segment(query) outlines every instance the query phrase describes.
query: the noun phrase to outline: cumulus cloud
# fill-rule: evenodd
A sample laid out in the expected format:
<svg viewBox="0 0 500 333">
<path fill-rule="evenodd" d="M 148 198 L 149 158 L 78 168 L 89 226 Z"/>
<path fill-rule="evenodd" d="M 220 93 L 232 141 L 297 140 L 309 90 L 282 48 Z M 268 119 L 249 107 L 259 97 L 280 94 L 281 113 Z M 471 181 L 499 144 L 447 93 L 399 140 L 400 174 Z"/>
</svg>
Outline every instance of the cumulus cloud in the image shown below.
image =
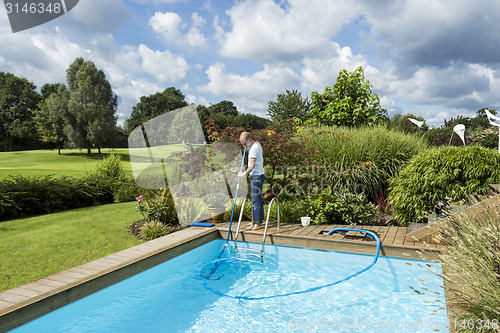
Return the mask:
<svg viewBox="0 0 500 333">
<path fill-rule="evenodd" d="M 232 24 L 232 29 L 221 36 L 222 40 L 221 54 L 226 57 L 239 58 L 249 58 L 259 62 L 286 61 L 299 59 L 303 56 L 319 50 L 340 30 L 343 24 L 348 24 L 357 14 L 358 9 L 357 3 L 350 1 L 290 0 L 284 4 L 278 4 L 271 0 L 246 0 L 237 4 L 227 12 Z"/>
<path fill-rule="evenodd" d="M 65 82 L 65 72 L 69 65 L 73 62 L 76 57 L 88 54 L 88 50 L 79 45 L 68 40 L 65 35 L 54 33 L 32 33 L 21 35 L 8 33 L 4 34 L 0 34 L 0 45 L 16 45 L 16 47 L 4 47 L 1 51 L 1 56 L 3 60 L 1 64 L 1 71 L 10 72 L 20 77 L 24 77 L 33 82 L 40 88 L 44 84 L 50 82 Z"/>
<path fill-rule="evenodd" d="M 380 57 L 386 61 L 396 62 L 402 75 L 410 75 L 421 66 L 447 67 L 452 63 L 460 62 L 473 63 L 496 63 L 500 61 L 500 38 L 497 32 L 500 27 L 500 3 L 487 0 L 480 0 L 471 2 L 466 0 L 447 0 L 441 1 L 419 0 L 399 1 L 397 6 L 392 6 L 385 12 L 371 10 L 373 5 L 367 4 L 364 13 L 371 27 L 370 36 L 379 51 Z"/>
<path fill-rule="evenodd" d="M 156 12 L 152 18 L 150 19 L 149 23 L 154 32 L 158 33 L 162 36 L 168 41 L 174 41 L 181 36 L 180 28 L 182 21 L 181 17 L 177 13 L 169 12 L 161 13 L 163 12 Z"/>
<path fill-rule="evenodd" d="M 117 111 L 118 117 L 118 124 L 123 125 L 125 118 L 129 117 L 133 108 L 138 102 L 142 96 L 147 96 L 164 90 L 165 89 L 147 79 L 135 79 L 131 76 L 124 80 L 118 81 L 110 80 L 114 91 L 119 97 L 119 101 Z"/>
<path fill-rule="evenodd" d="M 317 90 L 323 88 L 328 85 L 333 85 L 340 71 L 343 69 L 350 71 L 354 71 L 357 67 L 362 66 L 365 68 L 365 72 L 370 69 L 368 68 L 367 61 L 363 56 L 353 54 L 350 47 L 345 47 L 341 48 L 337 43 L 332 42 L 325 45 L 324 49 L 328 50 L 322 57 L 316 56 L 317 57 L 311 56 L 303 59 L 302 74 L 302 88 L 307 91 Z"/>
<path fill-rule="evenodd" d="M 199 90 L 203 92 L 208 92 L 215 95 L 233 97 L 243 96 L 242 95 L 255 97 L 262 96 L 268 96 L 289 86 L 296 86 L 300 84 L 300 78 L 290 67 L 283 67 L 264 65 L 264 69 L 251 75 L 241 75 L 228 72 L 224 63 L 218 63 L 209 67 L 206 73 L 210 82 L 206 85 L 200 87 Z"/>
<path fill-rule="evenodd" d="M 145 45 L 141 44 L 138 48 L 138 52 L 141 58 L 142 68 L 145 72 L 151 74 L 158 80 L 163 82 L 168 81 L 177 82 L 185 79 L 187 71 L 190 67 L 184 58 L 173 55 L 168 49 L 162 52 L 158 51 L 154 51 Z"/>
<path fill-rule="evenodd" d="M 250 75 L 241 75 L 229 72 L 223 63 L 219 63 L 210 66 L 206 72 L 209 80 L 209 83 L 198 88 L 200 92 L 207 93 L 227 99 L 232 100 L 241 112 L 252 113 L 265 116 L 268 100 L 275 98 L 277 92 L 282 92 L 286 89 L 293 89 L 300 86 L 300 76 L 289 67 L 264 65 L 263 70 L 254 73 Z"/>
<path fill-rule="evenodd" d="M 207 41 L 201 29 L 205 24 L 206 22 L 197 12 L 193 13 L 191 17 L 192 24 L 186 33 L 181 32 L 185 30 L 186 24 L 182 24 L 182 18 L 177 13 L 171 12 L 156 12 L 154 16 L 150 19 L 149 23 L 153 31 L 163 37 L 168 42 L 172 42 L 181 46 L 188 46 L 191 48 L 196 48 L 205 46 Z"/>
</svg>

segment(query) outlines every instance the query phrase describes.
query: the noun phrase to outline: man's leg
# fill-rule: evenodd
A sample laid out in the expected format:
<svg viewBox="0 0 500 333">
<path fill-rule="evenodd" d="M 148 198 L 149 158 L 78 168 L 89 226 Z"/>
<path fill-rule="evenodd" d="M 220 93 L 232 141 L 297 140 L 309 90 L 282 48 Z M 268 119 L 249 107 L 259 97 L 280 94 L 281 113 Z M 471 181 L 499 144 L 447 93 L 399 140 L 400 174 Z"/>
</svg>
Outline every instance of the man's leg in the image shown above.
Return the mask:
<svg viewBox="0 0 500 333">
<path fill-rule="evenodd" d="M 254 228 L 258 228 L 262 224 L 264 217 L 263 203 L 262 194 L 262 189 L 265 178 L 265 175 L 258 176 L 252 176 L 250 180 L 251 190 L 252 202 L 252 206 L 254 218 L 254 224 L 255 222 Z"/>
</svg>

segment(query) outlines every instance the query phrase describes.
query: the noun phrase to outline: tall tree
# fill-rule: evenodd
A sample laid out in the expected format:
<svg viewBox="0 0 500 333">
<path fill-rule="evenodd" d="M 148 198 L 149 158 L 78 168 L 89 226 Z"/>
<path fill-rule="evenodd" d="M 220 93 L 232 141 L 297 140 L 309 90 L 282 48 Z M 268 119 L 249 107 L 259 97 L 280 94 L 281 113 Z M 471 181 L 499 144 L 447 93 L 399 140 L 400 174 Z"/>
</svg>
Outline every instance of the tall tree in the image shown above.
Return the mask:
<svg viewBox="0 0 500 333">
<path fill-rule="evenodd" d="M 134 107 L 130 118 L 127 119 L 125 123 L 125 128 L 129 133 L 137 127 L 140 126 L 149 120 L 167 112 L 183 107 L 188 105 L 182 92 L 174 87 L 170 87 L 159 93 L 148 96 L 141 97 L 139 103 Z"/>
<path fill-rule="evenodd" d="M 64 120 L 68 110 L 68 104 L 70 96 L 69 92 L 65 85 L 61 83 L 52 84 L 48 83 L 42 87 L 41 92 L 43 100 L 39 104 L 39 108 L 36 112 L 35 120 L 36 120 L 38 134 L 43 142 L 55 143 L 57 147 L 59 156 L 61 153 L 61 148 L 65 139 L 64 130 Z"/>
<path fill-rule="evenodd" d="M 310 102 L 307 96 L 303 98 L 300 92 L 296 90 L 286 90 L 286 92 L 277 95 L 276 101 L 268 101 L 268 110 L 267 114 L 271 117 L 273 124 L 278 130 L 282 130 L 285 124 L 291 119 L 300 119 L 301 121 L 305 121 L 311 117 L 310 112 Z"/>
<path fill-rule="evenodd" d="M 312 103 L 311 112 L 316 122 L 328 125 L 332 125 L 354 127 L 384 123 L 388 122 L 387 111 L 381 107 L 379 97 L 371 91 L 371 85 L 369 81 L 365 80 L 363 67 L 359 66 L 354 72 L 348 72 L 345 69 L 341 70 L 335 84 L 331 87 L 327 86 L 324 93 L 312 92 L 311 97 Z"/>
<path fill-rule="evenodd" d="M 27 143 L 36 136 L 36 131 L 34 119 L 34 113 L 41 98 L 41 96 L 35 91 L 36 87 L 33 83 L 23 78 L 18 77 L 10 73 L 0 72 L 0 139 L 2 140 L 4 151 L 11 151 L 14 138 Z"/>
<path fill-rule="evenodd" d="M 240 114 L 234 118 L 233 125 L 237 127 L 241 127 L 247 130 L 259 130 L 267 128 L 270 124 L 271 122 L 269 119 L 263 118 L 253 114 Z"/>
<path fill-rule="evenodd" d="M 111 140 L 116 126 L 116 119 L 117 97 L 113 92 L 111 86 L 102 70 L 98 70 L 92 61 L 86 61 L 82 58 L 77 58 L 67 69 L 67 80 L 70 96 L 65 122 L 64 132 L 70 143 L 74 146 L 81 148 L 87 148 L 87 154 L 91 155 L 91 148 L 96 147 L 101 154 L 100 148 L 108 141 Z"/>
<path fill-rule="evenodd" d="M 216 104 L 213 104 L 207 107 L 203 106 L 198 106 L 197 110 L 201 122 L 204 126 L 209 118 L 219 127 L 224 128 L 230 126 L 235 126 L 234 123 L 235 118 L 239 115 L 237 108 L 231 101 L 224 100 Z"/>
</svg>

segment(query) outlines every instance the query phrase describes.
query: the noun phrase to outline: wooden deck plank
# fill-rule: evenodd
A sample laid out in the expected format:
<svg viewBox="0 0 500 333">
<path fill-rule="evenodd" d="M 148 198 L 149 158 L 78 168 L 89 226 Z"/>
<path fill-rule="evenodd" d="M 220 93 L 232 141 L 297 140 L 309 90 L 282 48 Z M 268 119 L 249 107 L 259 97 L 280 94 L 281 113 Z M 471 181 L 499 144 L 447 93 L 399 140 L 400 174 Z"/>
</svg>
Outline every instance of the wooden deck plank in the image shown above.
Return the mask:
<svg viewBox="0 0 500 333">
<path fill-rule="evenodd" d="M 406 234 L 407 227 L 398 227 L 396 235 L 393 242 L 394 245 L 404 245 L 404 241 Z"/>
<path fill-rule="evenodd" d="M 305 236 L 317 236 L 318 233 L 323 230 L 324 226 L 325 225 L 310 225 L 307 230 L 302 234 Z"/>
<path fill-rule="evenodd" d="M 397 233 L 397 228 L 399 227 L 390 227 L 387 231 L 387 232 L 382 242 L 383 245 L 386 244 L 392 245 L 394 243 L 394 239 Z"/>
<path fill-rule="evenodd" d="M 359 242 L 360 244 L 372 241 L 372 238 L 368 236 L 364 233 L 349 231 L 344 234 L 338 232 L 326 237 L 327 232 L 335 228 L 358 229 L 363 229 L 373 232 L 378 235 L 381 241 L 382 245 L 394 247 L 403 246 L 407 246 L 416 248 L 441 249 L 443 245 L 431 244 L 426 245 L 421 242 L 407 241 L 405 237 L 408 231 L 408 227 L 384 226 L 366 226 L 336 225 L 330 224 L 312 225 L 305 227 L 298 223 L 286 224 L 281 224 L 280 229 L 276 229 L 278 223 L 271 223 L 268 228 L 268 235 L 273 235 L 299 237 L 322 239 L 337 241 Z M 216 227 L 224 233 L 229 227 L 229 221 L 222 223 L 217 223 Z M 245 229 L 249 221 L 242 221 L 240 233 L 243 234 L 247 231 Z M 233 234 L 236 230 L 237 224 L 233 222 L 232 229 Z M 262 234 L 263 228 L 256 232 Z M 254 230 L 250 233 L 256 233 Z"/>
<path fill-rule="evenodd" d="M 378 231 L 377 234 L 378 235 L 381 242 L 382 243 L 383 243 L 388 234 L 389 230 L 395 227 L 384 226 L 380 226 Z"/>
<path fill-rule="evenodd" d="M 367 226 L 362 228 L 369 231 L 371 231 L 376 234 L 380 238 L 379 232 L 380 226 Z M 373 241 L 373 240 L 370 236 L 366 235 L 365 236 L 362 240 L 365 241 Z"/>
<path fill-rule="evenodd" d="M 324 224 L 320 234 L 318 236 L 322 238 L 334 238 L 340 235 L 336 234 L 335 234 L 328 236 L 325 235 L 331 230 L 338 227 L 338 225 L 328 225 Z"/>
<path fill-rule="evenodd" d="M 346 239 L 346 234 L 339 233 L 337 232 L 327 237 L 333 237 L 331 238 L 342 240 Z M 353 227 L 354 226 L 346 225 L 336 225 L 331 229 L 337 228 L 341 228 L 352 229 Z"/>
<path fill-rule="evenodd" d="M 320 224 L 321 228 L 318 229 L 316 236 L 320 238 L 325 238 L 326 234 L 329 230 L 333 229 L 334 225 L 324 224 Z"/>
<path fill-rule="evenodd" d="M 337 228 L 342 227 L 341 225 L 331 224 L 322 224 L 323 228 L 320 232 L 323 234 L 319 236 L 323 237 L 321 238 L 325 238 L 327 233 L 331 230 Z M 333 237 L 331 236 L 333 235 L 329 236 L 327 237 Z"/>
</svg>

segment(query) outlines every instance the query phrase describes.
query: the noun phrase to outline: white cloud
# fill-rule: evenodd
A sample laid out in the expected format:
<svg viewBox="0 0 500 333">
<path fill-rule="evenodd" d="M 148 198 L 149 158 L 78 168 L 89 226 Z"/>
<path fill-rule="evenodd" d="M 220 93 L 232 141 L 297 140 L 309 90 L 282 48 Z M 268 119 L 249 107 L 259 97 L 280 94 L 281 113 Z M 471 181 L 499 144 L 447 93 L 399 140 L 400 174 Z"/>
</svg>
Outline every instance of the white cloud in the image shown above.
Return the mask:
<svg viewBox="0 0 500 333">
<path fill-rule="evenodd" d="M 150 19 L 149 23 L 153 30 L 155 32 L 163 37 L 168 41 L 174 41 L 181 36 L 180 28 L 182 21 L 181 17 L 177 13 L 169 12 L 161 13 L 163 12 L 156 12 L 152 18 Z"/>
<path fill-rule="evenodd" d="M 164 88 L 153 83 L 146 79 L 135 79 L 129 76 L 127 80 L 118 81 L 110 80 L 114 91 L 120 98 L 117 110 L 117 114 L 119 115 L 118 124 L 123 125 L 125 118 L 130 116 L 133 108 L 139 101 L 142 96 L 147 96 L 164 90 Z"/>
<path fill-rule="evenodd" d="M 0 64 L 0 71 L 10 72 L 17 76 L 24 77 L 33 82 L 40 88 L 43 84 L 51 82 L 65 82 L 65 72 L 69 65 L 73 62 L 76 57 L 88 54 L 86 49 L 81 46 L 70 41 L 64 35 L 56 33 L 23 33 L 15 34 L 11 33 L 0 34 L 0 45 L 15 45 L 15 47 L 3 47 L 0 52 L 0 56 L 3 60 Z"/>
<path fill-rule="evenodd" d="M 228 72 L 224 63 L 218 63 L 209 67 L 206 73 L 210 81 L 207 85 L 200 87 L 199 90 L 205 92 L 209 92 L 215 95 L 229 96 L 230 98 L 244 96 L 250 96 L 255 97 L 272 95 L 290 86 L 296 86 L 300 84 L 300 77 L 289 67 L 284 67 L 264 65 L 264 69 L 251 75 L 241 75 Z"/>
<path fill-rule="evenodd" d="M 187 46 L 194 48 L 202 47 L 206 45 L 206 38 L 201 30 L 206 22 L 197 12 L 193 13 L 191 17 L 192 24 L 188 31 L 184 34 L 183 31 L 186 25 L 182 23 L 182 18 L 177 13 L 169 12 L 164 13 L 160 12 L 156 12 L 154 16 L 150 19 L 149 23 L 153 31 L 163 37 L 168 42 L 173 42 L 178 45 L 183 46 Z"/>
<path fill-rule="evenodd" d="M 210 104 L 208 100 L 205 97 L 201 96 L 196 96 L 192 94 L 187 94 L 186 96 L 186 100 L 189 104 L 202 105 L 207 106 Z"/>
<path fill-rule="evenodd" d="M 277 93 L 282 92 L 286 89 L 294 89 L 300 87 L 300 76 L 289 67 L 264 65 L 263 71 L 256 72 L 250 75 L 241 75 L 229 72 L 224 63 L 218 63 L 209 67 L 206 73 L 210 82 L 204 86 L 198 87 L 199 91 L 233 101 L 241 112 L 257 114 L 264 117 L 267 109 L 267 102 L 275 97 Z"/>
<path fill-rule="evenodd" d="M 350 22 L 357 14 L 357 3 L 350 1 L 289 0 L 285 8 L 271 0 L 244 0 L 226 12 L 232 21 L 232 30 L 224 34 L 221 52 L 222 56 L 237 58 L 248 58 L 260 62 L 285 61 L 299 59 L 303 56 L 319 50 L 341 29 L 342 25 Z"/>
<path fill-rule="evenodd" d="M 375 69 L 370 69 L 367 64 L 367 60 L 362 55 L 354 55 L 349 47 L 340 48 L 338 44 L 333 42 L 325 45 L 324 49 L 327 50 L 322 56 L 310 57 L 305 58 L 303 62 L 302 75 L 303 79 L 302 86 L 304 90 L 309 91 L 321 89 L 328 85 L 330 86 L 334 84 L 339 72 L 343 69 L 350 71 L 354 71 L 357 67 L 362 66 L 365 68 L 365 72 Z"/>
<path fill-rule="evenodd" d="M 192 19 L 193 25 L 189 30 L 186 35 L 186 42 L 192 47 L 204 47 L 207 41 L 204 35 L 201 31 L 206 22 L 198 13 L 192 13 Z"/>
<path fill-rule="evenodd" d="M 186 73 L 190 66 L 184 58 L 172 54 L 169 50 L 165 50 L 164 52 L 154 51 L 145 45 L 141 44 L 138 48 L 138 52 L 141 58 L 142 66 L 141 68 L 147 73 L 151 74 L 158 80 L 164 82 L 168 81 L 175 82 L 181 81 L 185 79 Z"/>
</svg>

